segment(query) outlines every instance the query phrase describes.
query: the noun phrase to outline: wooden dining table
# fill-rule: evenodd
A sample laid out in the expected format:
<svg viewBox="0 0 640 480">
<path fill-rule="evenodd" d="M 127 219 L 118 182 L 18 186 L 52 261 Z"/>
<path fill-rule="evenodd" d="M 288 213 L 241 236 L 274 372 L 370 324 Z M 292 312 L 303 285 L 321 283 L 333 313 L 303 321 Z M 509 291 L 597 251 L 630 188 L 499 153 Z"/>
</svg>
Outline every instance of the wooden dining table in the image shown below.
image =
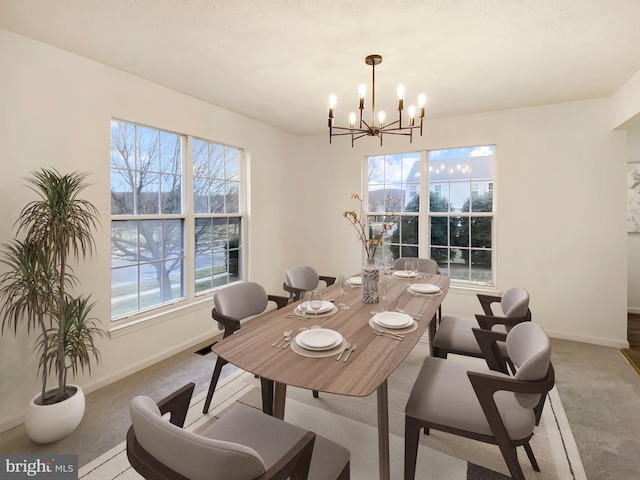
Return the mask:
<svg viewBox="0 0 640 480">
<path fill-rule="evenodd" d="M 322 290 L 323 300 L 347 304 L 350 309 L 334 309 L 333 313 L 316 316 L 310 315 L 303 321 L 293 313 L 298 303 L 293 303 L 282 309 L 270 311 L 256 318 L 236 332 L 211 348 L 215 354 L 238 367 L 262 377 L 264 389 L 267 380 L 273 381 L 273 405 L 263 406 L 266 411 L 283 420 L 287 385 L 341 395 L 364 397 L 377 392 L 379 471 L 381 480 L 390 480 L 388 405 L 387 379 L 414 348 L 428 327 L 432 335 L 435 330 L 435 315 L 449 289 L 449 277 L 435 274 L 421 274 L 419 278 L 399 278 L 387 273 L 387 292 L 384 300 L 377 304 L 362 303 L 360 287 L 352 288 L 342 297 L 337 284 Z M 346 361 L 336 361 L 336 356 L 313 358 L 297 354 L 291 347 L 277 348 L 272 345 L 290 328 L 293 332 L 292 340 L 302 327 L 317 326 L 339 332 L 347 342 L 357 346 Z M 400 309 L 416 318 L 417 328 L 400 340 L 376 334 L 370 324 L 373 311 L 383 310 L 391 311 Z M 427 283 L 440 287 L 439 294 L 415 294 L 407 288 L 414 283 Z"/>
</svg>

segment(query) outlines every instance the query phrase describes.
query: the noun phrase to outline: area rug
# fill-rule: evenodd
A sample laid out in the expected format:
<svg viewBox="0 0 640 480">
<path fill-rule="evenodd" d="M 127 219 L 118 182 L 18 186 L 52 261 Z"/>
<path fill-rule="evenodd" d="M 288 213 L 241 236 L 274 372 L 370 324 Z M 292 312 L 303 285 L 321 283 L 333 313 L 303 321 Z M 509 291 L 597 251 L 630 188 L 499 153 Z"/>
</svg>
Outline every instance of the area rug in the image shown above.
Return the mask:
<svg viewBox="0 0 640 480">
<path fill-rule="evenodd" d="M 351 479 L 356 480 L 372 480 L 378 478 L 376 410 L 376 397 L 353 398 L 322 393 L 316 400 L 309 391 L 288 387 L 285 420 L 333 440 L 349 449 L 351 453 Z M 485 444 L 432 430 L 429 436 L 422 435 L 418 456 L 416 480 L 503 480 L 510 477 L 497 446 Z M 558 393 L 555 388 L 550 392 L 540 423 L 531 443 L 542 472 L 534 472 L 523 450 L 519 452 L 521 465 L 527 479 L 551 480 L 586 479 L 584 469 Z M 404 404 L 428 347 L 422 342 L 389 379 L 389 410 L 391 479 L 403 479 L 404 419 Z M 205 392 L 194 397 L 184 427 L 193 431 L 203 430 L 237 402 L 259 407 L 260 403 L 259 382 L 251 374 L 238 370 L 219 382 L 209 414 L 202 414 Z M 138 480 L 142 478 L 130 467 L 126 455 L 126 448 L 124 442 L 80 469 L 79 478 L 85 480 Z M 456 357 L 451 360 L 473 362 L 477 360 Z"/>
</svg>

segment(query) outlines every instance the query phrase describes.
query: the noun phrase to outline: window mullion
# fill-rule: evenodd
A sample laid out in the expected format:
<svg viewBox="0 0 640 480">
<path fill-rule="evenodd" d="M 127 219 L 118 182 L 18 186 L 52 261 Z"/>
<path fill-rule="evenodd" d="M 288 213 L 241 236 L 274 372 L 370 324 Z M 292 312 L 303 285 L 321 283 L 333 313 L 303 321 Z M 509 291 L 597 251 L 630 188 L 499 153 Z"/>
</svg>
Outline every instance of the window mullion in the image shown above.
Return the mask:
<svg viewBox="0 0 640 480">
<path fill-rule="evenodd" d="M 195 218 L 193 205 L 194 193 L 194 182 L 193 167 L 194 163 L 193 152 L 193 137 L 189 136 L 185 136 L 183 140 L 184 161 L 182 173 L 183 177 L 182 200 L 183 212 L 185 212 L 184 239 L 185 273 L 184 271 L 185 295 L 189 300 L 195 297 Z"/>
</svg>

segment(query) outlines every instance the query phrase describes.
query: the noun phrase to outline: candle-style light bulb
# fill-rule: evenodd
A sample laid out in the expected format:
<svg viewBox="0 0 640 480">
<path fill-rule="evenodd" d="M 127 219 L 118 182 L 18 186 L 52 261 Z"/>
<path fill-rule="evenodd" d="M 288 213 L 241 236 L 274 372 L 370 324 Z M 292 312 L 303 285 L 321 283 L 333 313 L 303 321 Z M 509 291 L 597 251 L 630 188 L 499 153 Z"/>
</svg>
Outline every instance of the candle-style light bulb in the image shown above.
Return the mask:
<svg viewBox="0 0 640 480">
<path fill-rule="evenodd" d="M 398 110 L 401 111 L 403 110 L 404 106 L 405 87 L 404 86 L 400 84 L 397 88 L 398 102 Z"/>
<path fill-rule="evenodd" d="M 364 84 L 360 84 L 359 87 L 359 104 L 358 109 L 363 110 L 364 108 L 364 101 L 366 93 L 366 85 Z"/>
<path fill-rule="evenodd" d="M 380 111 L 378 114 L 379 124 L 380 127 L 384 127 L 385 113 L 384 111 Z"/>
<path fill-rule="evenodd" d="M 331 125 L 332 119 L 334 119 L 334 110 L 336 103 L 336 96 L 332 94 L 329 98 L 328 116 L 330 127 Z"/>
<path fill-rule="evenodd" d="M 427 96 L 423 93 L 421 94 L 420 94 L 418 98 L 419 108 L 419 118 L 423 119 L 425 115 L 425 106 L 427 98 Z M 422 134 L 422 125 L 421 127 L 421 136 Z M 421 126 L 422 124 L 422 120 L 421 121 Z"/>
<path fill-rule="evenodd" d="M 351 129 L 355 128 L 356 115 L 355 112 L 351 112 L 349 115 L 349 121 L 350 127 Z"/>
<path fill-rule="evenodd" d="M 415 121 L 416 109 L 415 105 L 411 105 L 408 110 L 410 127 L 415 125 Z"/>
</svg>

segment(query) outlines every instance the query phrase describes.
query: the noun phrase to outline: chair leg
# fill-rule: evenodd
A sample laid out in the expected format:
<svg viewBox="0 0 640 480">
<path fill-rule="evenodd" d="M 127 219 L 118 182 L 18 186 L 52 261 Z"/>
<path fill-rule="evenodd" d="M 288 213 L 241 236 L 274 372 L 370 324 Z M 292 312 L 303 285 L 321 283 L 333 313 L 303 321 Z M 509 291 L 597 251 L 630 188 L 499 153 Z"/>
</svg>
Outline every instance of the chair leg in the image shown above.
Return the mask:
<svg viewBox="0 0 640 480">
<path fill-rule="evenodd" d="M 523 445 L 523 446 L 534 470 L 535 471 L 540 473 L 540 469 L 533 452 L 529 442 L 528 442 Z"/>
<path fill-rule="evenodd" d="M 319 392 L 317 390 L 313 390 L 313 397 L 315 398 L 319 398 Z"/>
<path fill-rule="evenodd" d="M 516 448 L 509 442 L 506 444 L 503 442 L 498 441 L 498 445 L 509 470 L 511 474 L 513 480 L 525 480 L 525 478 L 521 468 L 519 464 L 518 459 Z"/>
<path fill-rule="evenodd" d="M 218 357 L 215 365 L 206 399 L 203 410 L 203 414 L 207 414 L 209 410 L 211 401 L 221 373 L 222 367 L 228 363 L 228 362 Z"/>
<path fill-rule="evenodd" d="M 418 447 L 420 426 L 418 424 L 412 417 L 405 416 L 405 443 L 404 466 L 404 480 L 415 480 L 415 475 Z"/>
</svg>

